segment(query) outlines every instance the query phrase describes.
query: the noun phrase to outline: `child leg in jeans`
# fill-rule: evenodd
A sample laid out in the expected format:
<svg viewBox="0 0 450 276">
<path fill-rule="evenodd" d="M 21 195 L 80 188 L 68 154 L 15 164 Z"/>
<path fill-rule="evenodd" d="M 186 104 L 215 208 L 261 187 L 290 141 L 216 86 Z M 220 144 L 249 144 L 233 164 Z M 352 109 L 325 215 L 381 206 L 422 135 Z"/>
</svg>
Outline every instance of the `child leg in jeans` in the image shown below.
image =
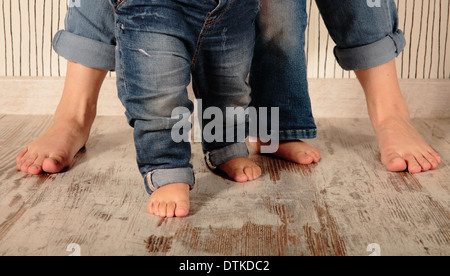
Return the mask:
<svg viewBox="0 0 450 276">
<path fill-rule="evenodd" d="M 223 0 L 219 1 L 165 0 L 129 0 L 118 2 L 115 7 L 117 20 L 117 40 L 118 48 L 116 58 L 119 96 L 125 107 L 129 124 L 134 128 L 134 136 L 139 169 L 145 181 L 147 192 L 151 195 L 148 207 L 150 213 L 164 217 L 182 217 L 189 214 L 189 191 L 196 183 L 191 163 L 191 148 L 189 140 L 175 141 L 172 136 L 172 132 L 183 116 L 189 116 L 193 110 L 193 104 L 188 98 L 187 89 L 192 72 L 195 95 L 203 101 L 203 108 L 214 107 L 225 113 L 227 107 L 247 107 L 250 102 L 250 88 L 246 82 L 246 78 L 250 70 L 254 44 L 254 23 L 259 4 L 257 0 Z M 212 164 L 235 180 L 241 182 L 250 181 L 260 176 L 261 172 L 260 168 L 248 158 L 248 152 L 245 141 L 226 142 L 226 116 L 223 116 L 222 140 L 203 142 L 203 148 L 209 158 L 208 163 Z M 234 124 L 235 129 L 247 122 L 239 121 Z"/>
</svg>

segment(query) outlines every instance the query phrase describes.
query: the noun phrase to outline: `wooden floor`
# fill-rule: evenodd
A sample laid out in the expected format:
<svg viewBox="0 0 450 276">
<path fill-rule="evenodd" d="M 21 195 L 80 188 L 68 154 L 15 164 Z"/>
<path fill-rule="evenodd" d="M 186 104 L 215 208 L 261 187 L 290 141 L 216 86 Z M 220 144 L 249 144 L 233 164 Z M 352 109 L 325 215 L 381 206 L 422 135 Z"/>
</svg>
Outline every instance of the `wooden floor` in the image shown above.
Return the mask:
<svg viewBox="0 0 450 276">
<path fill-rule="evenodd" d="M 203 165 L 200 144 L 194 144 L 193 163 L 197 174 L 198 185 L 191 195 L 192 208 L 190 217 L 179 219 L 162 219 L 149 215 L 146 210 L 147 196 L 137 168 L 131 130 L 123 117 L 98 117 L 86 150 L 78 154 L 72 168 L 64 173 L 54 175 L 30 176 L 15 170 L 15 156 L 21 148 L 45 130 L 51 123 L 51 116 L 0 115 L 0 255 L 71 255 L 67 250 L 70 243 L 78 244 L 83 256 L 92 255 L 351 255 L 366 256 L 372 254 L 366 250 L 369 244 L 378 244 L 382 255 L 450 255 L 450 119 L 422 119 L 413 121 L 423 136 L 444 158 L 443 164 L 436 170 L 416 175 L 387 172 L 379 162 L 379 154 L 369 121 L 365 119 L 318 119 L 319 137 L 310 142 L 322 151 L 323 159 L 318 165 L 302 166 L 267 157 L 251 155 L 265 170 L 262 178 L 251 183 L 237 184 L 210 173 Z"/>
</svg>

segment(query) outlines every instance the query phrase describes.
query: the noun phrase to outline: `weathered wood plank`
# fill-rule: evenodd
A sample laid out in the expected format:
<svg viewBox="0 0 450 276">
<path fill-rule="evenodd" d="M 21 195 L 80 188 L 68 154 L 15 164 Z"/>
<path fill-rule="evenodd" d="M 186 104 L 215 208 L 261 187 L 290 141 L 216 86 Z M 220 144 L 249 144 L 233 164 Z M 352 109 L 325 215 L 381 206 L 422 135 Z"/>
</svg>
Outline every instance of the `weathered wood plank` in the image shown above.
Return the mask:
<svg viewBox="0 0 450 276">
<path fill-rule="evenodd" d="M 0 255 L 69 255 L 65 248 L 72 242 L 80 245 L 82 255 L 368 255 L 367 246 L 372 243 L 380 244 L 382 255 L 450 255 L 450 172 L 447 161 L 450 157 L 450 119 L 415 120 L 415 124 L 428 142 L 443 156 L 444 162 L 437 170 L 416 175 L 387 172 L 379 162 L 379 154 L 369 121 L 364 119 L 318 119 L 319 137 L 310 142 L 322 151 L 323 160 L 317 165 L 300 166 L 277 159 L 251 154 L 264 170 L 263 178 L 250 183 L 238 184 L 211 173 L 203 165 L 200 144 L 194 144 L 192 161 L 197 175 L 198 185 L 191 195 L 191 216 L 181 219 L 162 219 L 149 215 L 145 209 L 148 197 L 137 169 L 131 129 L 123 117 L 99 117 L 94 126 L 86 150 L 78 154 L 72 168 L 68 171 L 57 175 L 29 176 L 16 171 L 14 162 L 17 151 L 45 130 L 52 121 L 49 116 L 6 116 L 0 119 Z"/>
</svg>

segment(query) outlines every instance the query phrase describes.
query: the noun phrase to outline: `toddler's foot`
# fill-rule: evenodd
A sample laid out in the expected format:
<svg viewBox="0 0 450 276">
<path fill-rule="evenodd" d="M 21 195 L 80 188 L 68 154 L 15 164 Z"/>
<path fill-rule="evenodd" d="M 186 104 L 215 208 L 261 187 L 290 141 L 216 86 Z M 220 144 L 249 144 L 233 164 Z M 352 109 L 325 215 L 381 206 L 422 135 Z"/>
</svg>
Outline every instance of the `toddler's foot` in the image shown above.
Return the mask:
<svg viewBox="0 0 450 276">
<path fill-rule="evenodd" d="M 83 127 L 76 123 L 68 120 L 64 121 L 59 121 L 54 123 L 45 133 L 25 147 L 17 156 L 16 161 L 17 169 L 26 173 L 37 175 L 44 172 L 51 173 L 58 173 L 71 165 L 73 159 L 80 149 L 84 147 L 88 139 L 90 129 L 90 125 L 87 127 Z"/>
<path fill-rule="evenodd" d="M 262 172 L 261 168 L 253 161 L 248 158 L 235 158 L 223 164 L 218 167 L 219 170 L 225 173 L 232 179 L 237 182 L 241 183 L 255 180 L 261 176 Z"/>
<path fill-rule="evenodd" d="M 281 141 L 278 149 L 273 155 L 288 161 L 300 164 L 307 165 L 319 162 L 321 158 L 321 152 L 317 149 L 315 147 L 311 146 L 304 142 L 299 140 L 300 141 Z M 255 151 L 259 153 L 261 148 L 264 145 L 259 138 L 257 142 L 250 142 L 250 144 Z"/>
<path fill-rule="evenodd" d="M 416 173 L 436 169 L 442 161 L 440 155 L 431 148 L 423 139 L 414 127 L 409 120 L 405 120 L 400 118 L 393 118 L 385 120 L 378 125 L 374 124 L 374 128 L 381 154 L 381 160 L 383 164 L 389 171 L 396 172 L 408 170 L 411 173 Z"/>
<path fill-rule="evenodd" d="M 181 217 L 185 217 L 189 214 L 190 204 L 189 198 L 190 188 L 189 184 L 179 183 L 167 185 L 162 187 L 153 192 L 148 203 L 147 210 L 148 208 L 149 213 L 164 218 Z"/>
</svg>

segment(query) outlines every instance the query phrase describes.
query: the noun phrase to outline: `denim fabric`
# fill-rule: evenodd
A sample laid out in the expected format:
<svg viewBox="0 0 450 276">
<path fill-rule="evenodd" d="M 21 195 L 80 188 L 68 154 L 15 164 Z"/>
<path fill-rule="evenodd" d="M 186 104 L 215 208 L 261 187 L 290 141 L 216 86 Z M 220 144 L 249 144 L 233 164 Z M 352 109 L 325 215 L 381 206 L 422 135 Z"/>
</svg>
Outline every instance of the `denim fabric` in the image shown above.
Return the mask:
<svg viewBox="0 0 450 276">
<path fill-rule="evenodd" d="M 306 80 L 306 67 L 304 53 L 304 32 L 306 21 L 306 0 L 261 0 L 261 12 L 257 22 L 257 36 L 254 60 L 251 71 L 252 105 L 256 107 L 280 107 L 280 140 L 292 140 L 316 137 L 316 129 L 309 101 L 308 86 Z M 393 0 L 381 0 L 381 7 L 369 7 L 366 0 L 315 0 L 332 37 L 336 43 L 335 54 L 339 63 L 344 69 L 353 70 L 368 68 L 383 64 L 395 58 L 405 46 L 405 39 L 402 32 L 398 29 L 398 14 Z M 66 30 L 58 33 L 54 40 L 54 47 L 57 52 L 72 61 L 80 63 L 86 66 L 109 70 L 114 68 L 114 49 L 115 43 L 113 10 L 108 0 L 81 0 L 81 7 L 70 7 L 66 20 Z"/>
<path fill-rule="evenodd" d="M 182 107 L 189 116 L 193 111 L 193 104 L 188 98 L 187 88 L 192 73 L 193 86 L 196 97 L 203 102 L 203 111 L 210 107 L 220 108 L 224 115 L 227 107 L 247 107 L 250 102 L 250 88 L 246 80 L 251 64 L 253 54 L 255 30 L 254 23 L 259 7 L 259 0 L 211 0 L 203 1 L 181 0 L 124 0 L 115 5 L 117 41 L 116 66 L 119 97 L 126 108 L 126 114 L 129 124 L 133 127 L 138 166 L 147 183 L 148 191 L 171 183 L 186 183 L 193 186 L 193 171 L 190 163 L 191 150 L 189 141 L 176 142 L 172 139 L 171 131 L 184 114 L 172 114 L 175 109 Z M 237 142 L 207 142 L 203 140 L 204 151 L 214 155 L 214 151 L 220 151 L 224 159 L 220 161 L 249 156 L 245 146 L 240 153 L 236 153 L 233 146 Z M 225 136 L 226 117 L 224 117 L 222 132 Z M 247 122 L 243 121 L 235 124 L 236 128 Z M 150 173 L 151 181 L 146 177 Z M 204 126 L 209 121 L 205 119 Z"/>
<path fill-rule="evenodd" d="M 207 153 L 205 157 L 205 162 L 209 169 L 214 170 L 220 165 L 225 163 L 233 159 L 241 157 L 248 157 L 249 153 L 248 154 L 248 149 L 246 143 L 236 143 L 227 147 L 220 149 Z"/>
<path fill-rule="evenodd" d="M 252 106 L 258 108 L 272 106 L 280 108 L 279 129 L 279 140 L 293 140 L 315 138 L 317 133 L 315 122 L 313 117 L 308 89 L 305 50 L 305 31 L 307 23 L 306 1 L 290 0 L 262 0 L 260 13 L 257 26 L 257 39 L 250 79 L 252 90 Z M 270 113 L 267 122 L 268 130 L 272 125 Z"/>
<path fill-rule="evenodd" d="M 53 40 L 53 47 L 56 52 L 68 60 L 79 63 L 85 66 L 95 68 L 106 70 L 115 70 L 115 46 L 116 42 L 114 32 L 115 27 L 114 20 L 114 10 L 109 0 L 80 0 L 80 6 L 69 7 L 65 21 L 65 30 L 58 31 Z"/>
<path fill-rule="evenodd" d="M 147 174 L 145 178 L 145 185 L 147 193 L 151 195 L 155 191 L 159 188 L 169 184 L 178 183 L 185 183 L 190 185 L 191 191 L 195 186 L 196 182 L 195 177 L 193 173 L 191 168 L 177 168 L 173 169 L 167 169 L 155 170 Z"/>
<path fill-rule="evenodd" d="M 402 31 L 398 29 L 398 14 L 394 0 L 381 0 L 381 7 L 370 7 L 365 0 L 316 0 L 317 5 L 326 24 L 331 36 L 337 45 L 335 52 L 336 57 L 342 67 L 347 70 L 355 70 L 368 68 L 383 64 L 395 58 L 403 49 L 406 43 Z M 115 66 L 114 52 L 115 44 L 113 10 L 109 0 L 81 0 L 81 7 L 70 7 L 66 17 L 66 29 L 57 33 L 53 41 L 54 48 L 57 53 L 69 60 L 91 67 L 108 70 L 113 70 Z M 273 55 L 270 51 L 271 47 L 275 47 L 274 51 L 285 48 L 286 44 L 298 42 L 304 44 L 304 33 L 303 26 L 306 17 L 305 0 L 280 0 L 276 1 L 262 0 L 262 13 L 259 23 L 259 33 L 257 43 L 260 49 L 255 52 L 255 59 L 262 59 L 264 54 Z M 261 92 L 254 96 L 255 100 L 268 94 L 269 101 L 263 100 L 254 103 L 261 106 L 276 106 L 262 102 L 272 103 L 273 89 L 260 89 L 261 85 L 252 82 L 256 91 Z M 290 56 L 290 62 L 294 63 L 303 57 L 297 53 L 302 46 L 290 44 L 290 47 L 297 46 L 296 53 Z M 269 45 L 259 45 L 263 41 L 261 36 L 272 37 L 274 41 Z M 290 87 L 289 78 L 280 78 L 278 84 Z M 254 66 L 264 65 L 264 61 L 256 60 L 252 71 L 259 71 Z M 263 34 L 268 29 L 260 27 L 264 25 L 269 26 L 272 33 Z M 263 75 L 256 77 L 257 81 L 264 81 L 267 77 Z M 296 84 L 291 87 L 300 86 L 303 95 L 307 87 Z M 269 75 L 276 74 L 279 70 L 274 69 Z M 292 36 L 296 38 L 292 40 L 285 39 Z M 288 24 L 286 30 L 281 24 Z M 292 27 L 298 22 L 299 28 Z M 275 80 L 271 86 L 276 86 Z"/>
<path fill-rule="evenodd" d="M 367 0 L 315 0 L 331 36 L 337 45 L 334 52 L 337 59 L 342 68 L 348 70 L 357 70 L 371 68 L 389 62 L 399 55 L 406 45 L 406 42 L 402 31 L 398 29 L 398 14 L 396 5 L 393 0 L 380 0 L 380 6 L 369 5 Z"/>
</svg>

